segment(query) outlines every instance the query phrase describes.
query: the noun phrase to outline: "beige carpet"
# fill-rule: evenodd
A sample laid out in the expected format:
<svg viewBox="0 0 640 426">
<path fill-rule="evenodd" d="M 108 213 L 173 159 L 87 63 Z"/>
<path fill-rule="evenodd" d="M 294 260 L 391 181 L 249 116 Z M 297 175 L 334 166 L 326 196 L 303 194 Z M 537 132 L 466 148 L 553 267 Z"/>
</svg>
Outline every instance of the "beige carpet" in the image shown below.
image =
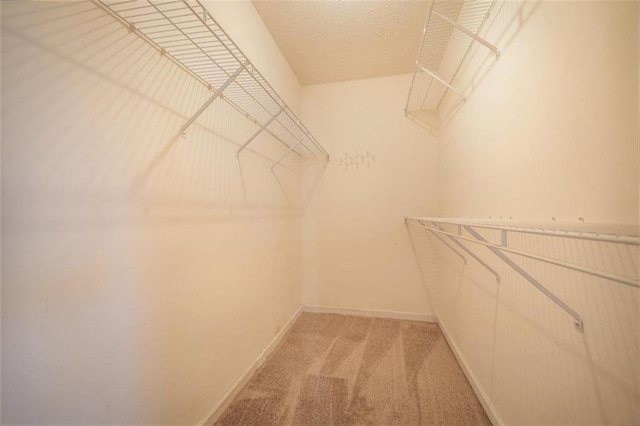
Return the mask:
<svg viewBox="0 0 640 426">
<path fill-rule="evenodd" d="M 432 323 L 327 314 L 303 313 L 292 327 L 278 347 L 226 410 L 216 424 L 220 426 L 241 425 L 381 425 L 487 425 L 491 424 L 465 377 L 438 326 Z"/>
</svg>

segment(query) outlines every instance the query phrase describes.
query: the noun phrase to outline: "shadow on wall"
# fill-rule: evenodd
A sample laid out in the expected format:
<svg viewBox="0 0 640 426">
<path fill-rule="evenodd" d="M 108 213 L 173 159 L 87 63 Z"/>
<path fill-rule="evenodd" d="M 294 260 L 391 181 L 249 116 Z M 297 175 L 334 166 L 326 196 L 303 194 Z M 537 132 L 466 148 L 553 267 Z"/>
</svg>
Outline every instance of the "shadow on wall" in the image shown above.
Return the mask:
<svg viewBox="0 0 640 426">
<path fill-rule="evenodd" d="M 410 240 L 413 253 L 427 297 L 430 302 L 435 314 L 440 316 L 440 311 L 441 299 L 438 291 L 439 275 L 439 263 L 445 259 L 438 258 L 438 253 L 429 238 L 428 231 L 413 222 L 405 222 L 405 226 Z"/>
<path fill-rule="evenodd" d="M 264 133 L 237 157 L 235 152 L 257 129 L 223 100 L 217 99 L 181 137 L 177 132 L 212 95 L 206 87 L 92 3 L 84 2 L 5 2 L 2 6 L 2 408 L 3 422 L 21 424 L 195 424 L 208 414 L 300 305 L 300 217 L 324 169 L 324 162 L 290 155 L 273 171 L 271 167 L 288 149 Z"/>
<path fill-rule="evenodd" d="M 501 276 L 499 285 L 490 273 L 475 260 L 461 251 L 457 253 L 412 222 L 407 228 L 425 284 L 437 313 L 504 421 L 508 424 L 635 424 L 640 418 L 640 343 L 638 325 L 640 321 L 640 292 L 636 288 L 517 256 L 510 256 L 518 264 L 580 314 L 584 321 L 584 334 L 574 330 L 571 317 L 485 248 L 471 244 L 464 244 Z M 632 246 L 544 236 L 514 235 L 509 241 L 509 247 L 577 264 L 588 265 L 610 273 L 629 276 L 638 276 L 640 258 L 637 246 Z M 499 240 L 499 235 L 486 231 L 484 237 L 490 240 Z"/>
<path fill-rule="evenodd" d="M 448 42 L 454 47 L 445 46 L 446 51 L 433 71 L 442 72 L 451 77 L 447 79 L 459 93 L 449 89 L 426 72 L 417 72 L 407 104 L 407 117 L 438 135 L 456 115 L 466 102 L 459 94 L 463 94 L 467 99 L 471 97 L 499 60 L 492 51 L 472 40 L 461 32 L 454 31 L 452 26 L 449 35 L 452 39 Z M 479 35 L 490 43 L 499 48 L 502 57 L 541 3 L 541 0 L 523 0 L 521 1 L 504 1 L 498 2 L 478 31 Z M 423 65 L 427 66 L 428 60 Z M 424 58 L 430 58 L 428 54 Z"/>
<path fill-rule="evenodd" d="M 97 207 L 101 212 L 93 224 L 124 223 L 149 220 L 207 220 L 215 217 L 296 214 L 305 206 L 315 188 L 310 182 L 316 182 L 324 171 L 325 159 L 308 159 L 292 154 L 272 171 L 271 164 L 288 150 L 265 132 L 237 157 L 236 151 L 258 128 L 222 99 L 216 100 L 183 136 L 176 133 L 211 95 L 209 90 L 122 25 L 90 2 L 34 3 L 3 5 L 3 86 L 3 191 L 10 200 L 29 204 L 29 214 L 7 212 L 7 221 L 31 226 L 33 221 L 62 219 L 73 211 L 90 221 L 87 206 Z"/>
</svg>

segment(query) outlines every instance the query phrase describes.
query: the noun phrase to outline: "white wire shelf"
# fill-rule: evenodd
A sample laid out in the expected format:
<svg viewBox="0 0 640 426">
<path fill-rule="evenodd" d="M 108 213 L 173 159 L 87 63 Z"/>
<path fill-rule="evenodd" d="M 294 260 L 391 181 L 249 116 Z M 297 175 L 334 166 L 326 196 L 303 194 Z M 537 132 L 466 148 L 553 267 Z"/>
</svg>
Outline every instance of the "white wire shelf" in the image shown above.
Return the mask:
<svg viewBox="0 0 640 426">
<path fill-rule="evenodd" d="M 462 80 L 475 72 L 474 68 L 477 64 L 477 57 L 473 66 L 469 66 L 478 48 L 496 57 L 500 57 L 500 50 L 483 37 L 499 10 L 496 1 L 431 0 L 428 10 L 411 86 L 405 108 L 405 115 L 419 122 L 435 133 L 443 127 L 451 116 L 467 99 L 467 94 Z"/>
<path fill-rule="evenodd" d="M 193 76 L 212 91 L 212 96 L 194 116 L 186 122 L 181 131 L 185 131 L 215 99 L 220 98 L 227 102 L 257 126 L 257 131 L 238 149 L 238 155 L 264 130 L 284 145 L 287 150 L 285 156 L 293 152 L 302 157 L 324 157 L 329 160 L 328 154 L 266 80 L 212 17 L 198 0 L 93 0 L 96 4 L 109 13 Z M 274 166 L 280 163 L 283 156 Z"/>
<path fill-rule="evenodd" d="M 583 323 L 580 315 L 536 279 L 505 253 L 519 256 L 597 277 L 638 289 L 640 289 L 640 280 L 638 276 L 621 275 L 593 267 L 587 266 L 509 246 L 509 234 L 524 234 L 548 237 L 590 241 L 609 244 L 639 247 L 640 243 L 637 226 L 604 224 L 580 226 L 565 226 L 558 224 L 541 224 L 510 222 L 506 223 L 494 221 L 453 218 L 413 217 L 405 217 L 405 224 L 413 223 L 429 232 L 457 255 L 466 263 L 467 259 L 459 249 L 471 256 L 496 277 L 496 282 L 500 284 L 500 275 L 462 242 L 484 246 L 566 312 L 573 317 L 575 327 L 578 331 L 583 332 Z M 495 242 L 490 241 L 479 233 L 478 228 L 498 232 L 499 241 Z"/>
</svg>

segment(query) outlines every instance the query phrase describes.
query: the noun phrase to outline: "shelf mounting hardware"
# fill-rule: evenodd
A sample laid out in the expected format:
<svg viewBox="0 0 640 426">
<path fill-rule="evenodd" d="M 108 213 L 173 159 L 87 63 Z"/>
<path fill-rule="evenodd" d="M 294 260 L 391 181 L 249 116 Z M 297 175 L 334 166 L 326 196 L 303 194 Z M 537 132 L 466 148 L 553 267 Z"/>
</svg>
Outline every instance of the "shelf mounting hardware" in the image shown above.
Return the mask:
<svg viewBox="0 0 640 426">
<path fill-rule="evenodd" d="M 485 262 L 469 249 L 453 237 L 448 234 L 448 238 L 459 247 L 469 254 L 471 256 L 493 275 L 495 276 L 496 282 L 498 284 L 500 284 L 501 279 L 499 274 Z M 443 231 L 439 224 L 433 224 L 439 231 Z M 436 230 L 430 229 L 433 232 L 437 232 Z"/>
<path fill-rule="evenodd" d="M 469 249 L 454 238 L 445 231 L 436 222 L 431 224 L 438 229 L 434 229 L 425 225 L 418 221 L 420 227 L 430 232 L 435 237 L 452 250 L 456 254 L 463 259 L 465 266 L 468 260 L 452 246 L 449 242 L 439 235 L 439 232 L 447 236 L 450 241 L 451 241 L 467 253 L 472 257 L 493 275 L 495 276 L 497 284 L 500 284 L 501 279 L 499 274 L 485 262 Z M 407 218 L 404 223 L 408 223 Z"/>
<path fill-rule="evenodd" d="M 182 127 L 179 132 L 183 136 L 188 127 L 217 99 L 222 93 L 238 76 L 246 67 L 249 63 L 245 62 L 225 81 L 201 107 Z"/>
<path fill-rule="evenodd" d="M 414 221 L 431 232 L 446 236 L 471 255 L 474 256 L 461 242 L 466 241 L 486 247 L 493 253 L 572 317 L 575 329 L 583 333 L 583 320 L 580 315 L 567 304 L 543 285 L 506 254 L 513 254 L 571 270 L 580 272 L 636 288 L 640 288 L 640 281 L 637 277 L 617 274 L 551 257 L 540 255 L 527 251 L 512 248 L 508 246 L 508 234 L 511 233 L 591 241 L 610 244 L 615 244 L 640 247 L 640 239 L 637 233 L 637 229 L 630 229 L 624 225 L 610 224 L 601 224 L 586 230 L 578 229 L 569 225 L 564 229 L 559 228 L 555 223 L 548 226 L 543 224 L 510 222 L 505 224 L 489 223 L 472 219 L 425 217 L 405 217 L 405 222 Z M 498 231 L 498 243 L 491 242 L 479 233 L 476 229 L 486 229 Z M 442 225 L 453 226 L 455 230 L 446 230 Z"/>
<path fill-rule="evenodd" d="M 261 125 L 257 131 L 239 148 L 236 154 L 239 158 L 240 153 L 257 137 L 283 112 L 282 108 L 276 112 L 268 121 Z"/>
<path fill-rule="evenodd" d="M 457 255 L 462 259 L 464 264 L 466 265 L 467 261 L 466 257 L 462 254 L 454 247 L 447 241 L 431 229 L 425 226 L 421 226 L 427 230 L 435 237 L 439 240 Z"/>
<path fill-rule="evenodd" d="M 507 247 L 507 232 L 505 229 L 501 229 L 503 230 L 500 230 L 501 244 L 502 246 Z"/>
<path fill-rule="evenodd" d="M 582 333 L 583 331 L 583 321 L 579 314 L 576 312 L 564 302 L 540 283 L 516 263 L 508 257 L 497 248 L 487 245 L 486 247 L 529 282 L 570 315 L 574 318 L 574 326 L 576 330 Z M 479 241 L 486 243 L 489 242 L 471 227 L 465 224 L 464 228 Z"/>
<path fill-rule="evenodd" d="M 452 236 L 454 238 L 494 248 L 500 251 L 511 253 L 546 263 L 551 264 L 605 279 L 613 281 L 633 287 L 640 288 L 640 284 L 637 279 L 629 277 L 596 270 L 573 263 L 568 262 L 534 254 L 506 247 L 488 242 L 481 241 L 445 231 L 437 231 L 443 234 Z M 483 227 L 488 228 L 482 225 L 468 224 L 461 226 Z M 610 238 L 606 237 L 603 239 L 594 239 L 597 241 L 610 241 Z M 633 244 L 622 239 L 621 244 Z M 419 221 L 425 221 L 425 219 L 419 219 Z M 563 236 L 562 233 L 556 236 Z M 513 232 L 519 232 L 517 229 Z M 445 222 L 437 222 L 440 223 L 447 223 Z"/>
<path fill-rule="evenodd" d="M 297 146 L 302 143 L 303 139 L 307 136 L 305 135 L 294 145 L 289 148 L 285 154 L 272 165 L 271 169 L 274 170 L 276 166 L 280 164 Z"/>
</svg>

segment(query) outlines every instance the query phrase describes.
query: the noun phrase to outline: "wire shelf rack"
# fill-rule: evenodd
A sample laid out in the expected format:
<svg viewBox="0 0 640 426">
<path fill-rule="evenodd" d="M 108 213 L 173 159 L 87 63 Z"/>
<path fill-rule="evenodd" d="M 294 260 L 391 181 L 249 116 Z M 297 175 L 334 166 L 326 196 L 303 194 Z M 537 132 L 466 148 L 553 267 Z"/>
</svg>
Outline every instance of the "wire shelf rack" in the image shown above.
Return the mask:
<svg viewBox="0 0 640 426">
<path fill-rule="evenodd" d="M 499 57 L 501 51 L 483 37 L 499 10 L 496 0 L 491 1 L 431 0 L 428 10 L 413 78 L 405 108 L 405 115 L 425 125 L 430 130 L 436 133 L 444 126 L 450 117 L 466 100 L 468 95 L 463 87 L 463 76 L 468 76 L 474 72 L 470 67 L 479 46 L 490 54 Z"/>
<path fill-rule="evenodd" d="M 636 250 L 640 245 L 639 230 L 637 226 L 629 226 L 610 224 L 572 226 L 551 224 L 517 223 L 506 223 L 483 220 L 429 217 L 405 217 L 405 224 L 413 224 L 423 228 L 447 246 L 466 262 L 465 253 L 471 256 L 496 277 L 496 281 L 500 285 L 500 275 L 462 242 L 484 246 L 562 309 L 573 317 L 576 330 L 583 332 L 583 321 L 581 316 L 558 296 L 552 292 L 508 255 L 525 258 L 571 270 L 628 286 L 635 289 L 640 289 L 640 281 L 637 270 L 637 260 L 633 268 L 635 273 L 622 275 L 617 272 L 604 270 L 601 263 L 586 265 L 563 259 L 556 255 L 544 255 L 514 247 L 509 243 L 512 239 L 510 235 L 532 235 L 554 240 L 563 239 L 585 241 L 618 246 L 614 252 L 621 256 L 620 246 L 631 247 Z M 499 241 L 493 242 L 481 235 L 477 230 L 487 230 L 499 233 Z M 457 250 L 461 249 L 464 253 Z"/>
<path fill-rule="evenodd" d="M 221 98 L 243 114 L 259 128 L 238 150 L 238 154 L 262 132 L 267 132 L 287 148 L 286 155 L 293 152 L 302 157 L 325 157 L 328 161 L 329 155 L 250 61 L 213 18 L 204 6 L 197 0 L 93 0 L 96 4 L 109 13 L 189 73 L 212 91 L 212 98 L 182 127 L 183 132 L 216 98 Z"/>
</svg>

